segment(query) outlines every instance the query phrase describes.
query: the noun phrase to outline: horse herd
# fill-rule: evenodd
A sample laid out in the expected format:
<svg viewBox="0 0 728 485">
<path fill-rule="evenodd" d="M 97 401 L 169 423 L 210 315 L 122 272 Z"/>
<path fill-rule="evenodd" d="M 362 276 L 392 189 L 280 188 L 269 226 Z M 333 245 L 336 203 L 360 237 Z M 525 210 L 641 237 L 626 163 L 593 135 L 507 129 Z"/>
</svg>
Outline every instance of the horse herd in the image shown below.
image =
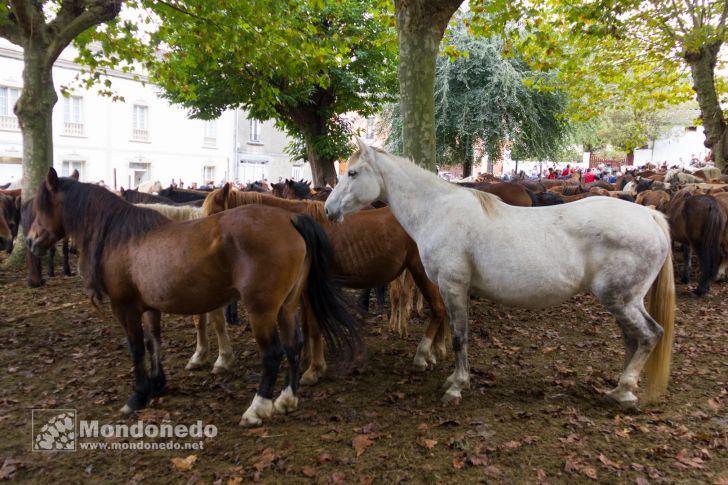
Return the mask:
<svg viewBox="0 0 728 485">
<path fill-rule="evenodd" d="M 239 298 L 261 354 L 262 373 L 256 395 L 240 421 L 244 425 L 258 425 L 274 413 L 287 413 L 297 408 L 299 384 L 315 384 L 327 370 L 324 348 L 339 362 L 352 362 L 365 354 L 359 324 L 338 288 L 417 287 L 429 306 L 429 323 L 413 357 L 416 370 L 434 366 L 451 339 L 457 367 L 446 383 L 445 402 L 457 402 L 469 386 L 468 343 L 468 303 L 471 293 L 509 305 L 537 308 L 558 304 L 581 291 L 591 290 L 617 320 L 625 338 L 625 366 L 616 388 L 605 394 L 624 407 L 635 407 L 638 378 L 646 366 L 648 400 L 664 394 L 669 378 L 675 299 L 670 237 L 697 252 L 701 268 L 700 295 L 717 273 L 728 241 L 724 184 L 683 181 L 672 172 L 627 174 L 614 186 L 601 182 L 586 188 L 578 179 L 514 183 L 480 182 L 464 187 L 450 184 L 402 159 L 359 142 L 359 148 L 349 161 L 346 173 L 335 188 L 312 191 L 306 183 L 289 181 L 274 185 L 272 194 L 259 184 L 248 193 L 226 186 L 209 192 L 168 188 L 154 194 L 122 189 L 118 195 L 102 187 L 59 176 L 51 168 L 34 199 L 20 203 L 19 193 L 0 193 L 0 242 L 7 251 L 22 224 L 34 266 L 62 240 L 79 248 L 79 268 L 88 295 L 96 306 L 106 297 L 126 333 L 134 368 L 134 390 L 121 412 L 134 412 L 163 391 L 166 383 L 161 354 L 161 313 L 196 315 L 197 346 L 186 368 L 202 367 L 208 354 L 207 323 L 212 323 L 220 350 L 212 372 L 228 370 L 235 360 L 225 324 L 225 307 Z M 289 364 L 281 394 L 273 401 L 278 370 L 284 355 Z M 396 310 L 408 317 L 413 292 L 405 292 Z M 542 254 L 564 254 L 557 269 Z M 31 270 L 30 285 L 42 284 L 38 271 Z M 307 358 L 306 370 L 300 373 L 302 350 Z"/>
</svg>

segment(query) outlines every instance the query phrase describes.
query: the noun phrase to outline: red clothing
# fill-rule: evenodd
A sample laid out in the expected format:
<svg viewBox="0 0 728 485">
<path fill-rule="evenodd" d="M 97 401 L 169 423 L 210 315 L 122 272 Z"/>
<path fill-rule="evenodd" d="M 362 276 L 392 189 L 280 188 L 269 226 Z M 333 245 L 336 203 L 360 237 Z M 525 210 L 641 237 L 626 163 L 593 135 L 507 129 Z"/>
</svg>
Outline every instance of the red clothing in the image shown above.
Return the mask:
<svg viewBox="0 0 728 485">
<path fill-rule="evenodd" d="M 593 173 L 589 172 L 587 172 L 587 173 L 583 175 L 583 182 L 587 184 L 592 183 L 595 181 L 596 177 Z"/>
<path fill-rule="evenodd" d="M 561 176 L 564 177 L 568 176 L 572 173 L 572 169 L 568 168 L 565 168 L 562 172 Z"/>
<path fill-rule="evenodd" d="M 556 173 L 554 172 L 550 172 L 547 177 L 547 179 L 556 179 L 557 177 Z"/>
</svg>

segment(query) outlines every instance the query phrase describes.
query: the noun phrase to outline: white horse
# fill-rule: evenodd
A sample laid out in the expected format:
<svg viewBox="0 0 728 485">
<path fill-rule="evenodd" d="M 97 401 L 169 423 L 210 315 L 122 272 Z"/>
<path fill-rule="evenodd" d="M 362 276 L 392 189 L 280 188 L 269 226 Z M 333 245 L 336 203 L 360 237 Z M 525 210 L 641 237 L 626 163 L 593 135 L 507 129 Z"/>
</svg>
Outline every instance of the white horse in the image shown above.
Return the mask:
<svg viewBox="0 0 728 485">
<path fill-rule="evenodd" d="M 226 371 L 231 370 L 234 359 L 232 347 L 225 323 L 224 314 L 224 308 L 219 308 L 205 314 L 197 315 L 194 320 L 196 331 L 196 349 L 185 368 L 189 370 L 196 370 L 203 365 L 207 355 L 209 347 L 207 324 L 211 322 L 218 341 L 218 357 L 213 366 L 212 374 L 216 374 Z M 190 206 L 172 206 L 164 204 L 134 204 L 140 207 L 151 209 L 160 213 L 169 219 L 177 221 L 183 221 L 197 219 L 204 216 L 202 208 Z"/>
<path fill-rule="evenodd" d="M 136 188 L 139 192 L 150 193 L 158 193 L 163 189 L 159 180 L 153 181 L 148 181 L 140 183 Z"/>
<path fill-rule="evenodd" d="M 669 227 L 664 216 L 655 210 L 609 197 L 593 197 L 565 205 L 531 208 L 509 206 L 493 195 L 455 186 L 406 160 L 368 146 L 358 139 L 359 149 L 349 160 L 347 174 L 341 178 L 325 204 L 328 217 L 336 221 L 376 200 L 388 203 L 394 215 L 417 244 L 428 277 L 439 286 L 451 322 L 456 369 L 447 380 L 443 402 L 460 402 L 462 389 L 469 387 L 468 340 L 468 302 L 471 293 L 508 305 L 530 308 L 541 308 L 556 305 L 589 288 L 617 320 L 623 333 L 626 348 L 625 367 L 616 388 L 606 394 L 625 407 L 636 407 L 638 377 L 647 363 L 648 399 L 655 399 L 667 389 L 671 356 L 675 301 Z M 542 255 L 555 253 L 565 255 L 557 266 Z M 431 342 L 422 339 L 417 354 L 429 354 Z M 649 291 L 649 312 L 645 309 L 644 300 Z"/>
</svg>

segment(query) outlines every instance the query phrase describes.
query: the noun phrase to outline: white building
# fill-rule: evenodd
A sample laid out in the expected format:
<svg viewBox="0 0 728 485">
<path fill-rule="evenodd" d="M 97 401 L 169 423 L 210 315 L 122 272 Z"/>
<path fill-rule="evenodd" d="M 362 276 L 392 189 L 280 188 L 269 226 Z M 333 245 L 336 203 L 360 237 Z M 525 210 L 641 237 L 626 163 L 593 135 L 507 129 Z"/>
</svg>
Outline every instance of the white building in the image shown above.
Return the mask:
<svg viewBox="0 0 728 485">
<path fill-rule="evenodd" d="M 702 162 L 711 151 L 704 146 L 705 134 L 702 126 L 694 126 L 684 127 L 680 126 L 671 130 L 669 134 L 653 142 L 651 148 L 635 150 L 634 166 L 640 166 L 649 162 L 660 164 L 666 161 L 668 166 L 678 165 L 689 166 L 691 160 L 696 158 Z"/>
<path fill-rule="evenodd" d="M 217 184 L 224 180 L 249 180 L 287 178 L 310 178 L 310 169 L 301 162 L 292 163 L 283 150 L 289 139 L 270 122 L 263 123 L 247 119 L 244 113 L 238 110 L 225 112 L 218 120 L 206 121 L 189 119 L 185 110 L 172 106 L 156 94 L 157 87 L 133 79 L 131 75 L 118 71 L 110 73 L 113 90 L 124 98 L 124 102 L 116 102 L 91 90 L 77 89 L 70 98 L 59 95 L 53 119 L 54 166 L 63 176 L 78 168 L 82 181 L 93 182 L 103 181 L 112 188 L 134 187 L 145 180 L 158 180 L 166 187 L 172 180 L 184 182 L 185 186 L 213 181 Z M 22 89 L 22 49 L 0 38 L 0 183 L 20 180 L 22 173 L 22 138 L 12 109 Z M 55 64 L 53 73 L 56 87 L 70 84 L 82 68 L 73 62 L 74 52 L 68 48 Z"/>
</svg>

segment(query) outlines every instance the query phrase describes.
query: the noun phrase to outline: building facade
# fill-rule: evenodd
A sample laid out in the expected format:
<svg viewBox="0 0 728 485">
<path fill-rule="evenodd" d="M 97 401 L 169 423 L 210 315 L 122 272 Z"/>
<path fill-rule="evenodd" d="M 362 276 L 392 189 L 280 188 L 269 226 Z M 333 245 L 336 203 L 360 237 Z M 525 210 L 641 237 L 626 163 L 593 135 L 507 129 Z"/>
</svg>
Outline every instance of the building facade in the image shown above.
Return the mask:
<svg viewBox="0 0 728 485">
<path fill-rule="evenodd" d="M 134 79 L 133 75 L 118 71 L 110 73 L 112 89 L 125 100 L 120 102 L 98 94 L 95 90 L 75 89 L 69 97 L 60 96 L 53 115 L 54 167 L 64 176 L 77 169 L 83 182 L 102 182 L 114 189 L 134 187 L 145 181 L 159 180 L 164 186 L 182 181 L 187 186 L 212 182 L 258 180 L 264 178 L 275 181 L 279 177 L 310 178 L 310 170 L 301 162 L 292 163 L 283 151 L 289 139 L 270 122 L 250 121 L 241 110 L 227 111 L 216 120 L 208 121 L 190 119 L 186 111 L 169 103 L 157 95 L 158 87 Z M 22 90 L 22 49 L 0 38 L 0 184 L 19 181 L 22 176 L 22 137 L 12 109 Z M 55 63 L 53 73 L 56 87 L 72 84 L 82 67 L 72 62 L 76 54 L 68 48 Z"/>
</svg>

